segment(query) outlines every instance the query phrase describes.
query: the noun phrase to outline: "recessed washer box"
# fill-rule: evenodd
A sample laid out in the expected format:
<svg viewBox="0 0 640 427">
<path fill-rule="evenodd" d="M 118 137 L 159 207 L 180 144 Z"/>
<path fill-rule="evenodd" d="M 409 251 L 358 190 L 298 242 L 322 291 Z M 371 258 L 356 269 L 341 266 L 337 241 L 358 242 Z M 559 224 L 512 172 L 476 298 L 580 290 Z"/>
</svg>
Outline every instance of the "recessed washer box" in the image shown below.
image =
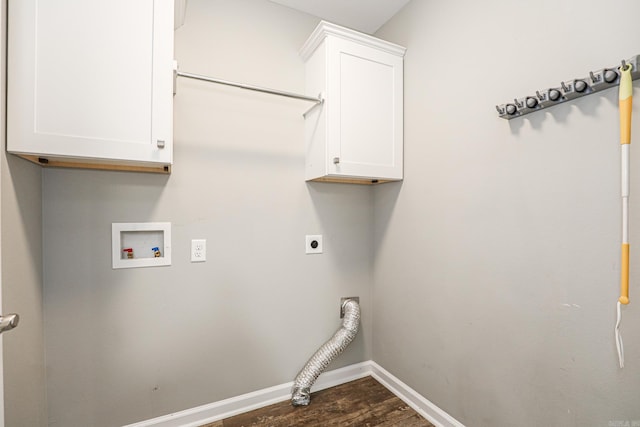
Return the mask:
<svg viewBox="0 0 640 427">
<path fill-rule="evenodd" d="M 146 222 L 144 223 L 112 223 L 112 269 L 165 266 L 171 265 L 171 222 Z"/>
</svg>

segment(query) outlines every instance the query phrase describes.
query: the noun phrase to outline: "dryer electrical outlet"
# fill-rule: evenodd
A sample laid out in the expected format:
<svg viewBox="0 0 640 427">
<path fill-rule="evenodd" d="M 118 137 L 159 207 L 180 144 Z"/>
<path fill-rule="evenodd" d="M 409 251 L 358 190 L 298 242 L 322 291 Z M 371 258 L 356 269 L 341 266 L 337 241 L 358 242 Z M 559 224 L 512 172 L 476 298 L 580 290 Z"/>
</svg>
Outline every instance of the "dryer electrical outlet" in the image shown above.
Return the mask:
<svg viewBox="0 0 640 427">
<path fill-rule="evenodd" d="M 306 254 L 319 254 L 323 253 L 323 246 L 322 235 L 306 235 L 305 239 L 306 247 Z"/>
</svg>

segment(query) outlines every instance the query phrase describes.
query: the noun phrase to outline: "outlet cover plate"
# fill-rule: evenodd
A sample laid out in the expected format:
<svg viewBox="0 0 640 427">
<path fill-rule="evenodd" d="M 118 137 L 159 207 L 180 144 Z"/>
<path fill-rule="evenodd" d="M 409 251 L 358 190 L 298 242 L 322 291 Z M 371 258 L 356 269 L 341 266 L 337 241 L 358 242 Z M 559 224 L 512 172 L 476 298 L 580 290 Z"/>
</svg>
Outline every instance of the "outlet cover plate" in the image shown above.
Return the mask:
<svg viewBox="0 0 640 427">
<path fill-rule="evenodd" d="M 191 241 L 191 262 L 206 262 L 206 239 L 195 239 Z"/>
<path fill-rule="evenodd" d="M 306 250 L 306 254 L 319 254 L 323 253 L 323 242 L 322 235 L 306 235 L 305 238 Z"/>
</svg>

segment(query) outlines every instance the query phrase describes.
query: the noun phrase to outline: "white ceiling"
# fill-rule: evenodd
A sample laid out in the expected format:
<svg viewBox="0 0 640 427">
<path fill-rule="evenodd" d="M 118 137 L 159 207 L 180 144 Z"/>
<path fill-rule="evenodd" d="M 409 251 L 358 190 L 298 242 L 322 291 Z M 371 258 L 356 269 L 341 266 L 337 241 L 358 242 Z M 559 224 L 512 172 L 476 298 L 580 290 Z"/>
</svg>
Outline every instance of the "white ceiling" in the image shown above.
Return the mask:
<svg viewBox="0 0 640 427">
<path fill-rule="evenodd" d="M 271 1 L 318 17 L 324 20 L 347 27 L 358 30 L 365 33 L 372 34 L 376 31 L 411 0 L 269 0 Z"/>
</svg>

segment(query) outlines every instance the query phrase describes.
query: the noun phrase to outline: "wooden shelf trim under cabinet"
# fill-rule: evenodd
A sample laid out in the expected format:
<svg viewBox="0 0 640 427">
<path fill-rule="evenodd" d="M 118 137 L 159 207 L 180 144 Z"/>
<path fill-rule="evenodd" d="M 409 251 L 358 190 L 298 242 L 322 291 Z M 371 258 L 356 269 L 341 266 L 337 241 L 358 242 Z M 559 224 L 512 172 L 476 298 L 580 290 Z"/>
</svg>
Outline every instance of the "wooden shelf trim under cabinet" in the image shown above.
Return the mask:
<svg viewBox="0 0 640 427">
<path fill-rule="evenodd" d="M 387 183 L 392 182 L 399 182 L 399 180 L 390 180 L 363 178 L 341 177 L 321 177 L 313 179 L 307 181 L 310 182 L 317 182 L 340 183 L 348 184 L 369 185 L 375 185 Z"/>
<path fill-rule="evenodd" d="M 24 159 L 44 167 L 102 170 L 152 173 L 163 174 L 171 174 L 171 165 L 165 165 L 161 164 L 155 165 L 149 165 L 112 163 L 109 161 L 102 161 L 98 159 L 92 160 L 86 159 L 80 160 L 43 156 L 20 154 L 15 154 Z"/>
</svg>

